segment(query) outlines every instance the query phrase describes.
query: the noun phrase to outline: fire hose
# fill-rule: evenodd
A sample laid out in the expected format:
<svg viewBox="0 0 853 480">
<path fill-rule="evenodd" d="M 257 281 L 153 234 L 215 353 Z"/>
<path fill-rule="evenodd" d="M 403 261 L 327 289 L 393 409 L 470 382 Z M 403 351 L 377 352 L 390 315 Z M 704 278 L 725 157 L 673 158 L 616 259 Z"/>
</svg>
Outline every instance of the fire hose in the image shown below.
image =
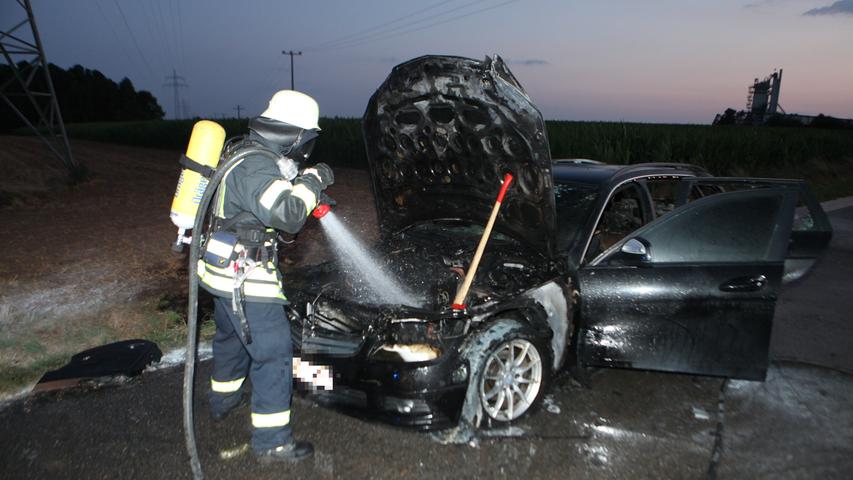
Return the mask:
<svg viewBox="0 0 853 480">
<path fill-rule="evenodd" d="M 190 460 L 193 477 L 197 480 L 203 479 L 203 472 L 196 444 L 194 427 L 193 406 L 195 367 L 198 339 L 197 321 L 198 311 L 198 262 L 200 258 L 202 233 L 205 218 L 212 199 L 226 173 L 236 164 L 251 155 L 264 155 L 274 160 L 278 157 L 274 152 L 260 147 L 251 147 L 239 151 L 219 166 L 211 177 L 199 203 L 198 210 L 193 226 L 189 257 L 188 274 L 189 284 L 187 326 L 187 341 L 183 388 L 183 419 L 186 447 Z"/>
</svg>

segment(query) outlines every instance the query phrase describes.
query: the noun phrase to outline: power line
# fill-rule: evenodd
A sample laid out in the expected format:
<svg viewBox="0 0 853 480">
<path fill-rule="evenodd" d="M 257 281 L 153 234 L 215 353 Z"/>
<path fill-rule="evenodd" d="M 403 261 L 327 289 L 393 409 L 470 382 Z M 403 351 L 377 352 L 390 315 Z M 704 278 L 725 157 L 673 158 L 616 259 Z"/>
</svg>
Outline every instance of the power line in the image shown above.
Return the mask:
<svg viewBox="0 0 853 480">
<path fill-rule="evenodd" d="M 343 48 L 347 48 L 356 44 L 360 45 L 365 42 L 381 38 L 390 33 L 399 31 L 408 27 L 416 25 L 460 11 L 482 2 L 486 0 L 475 0 L 450 9 L 446 10 L 393 27 L 382 30 L 375 33 L 355 38 L 349 41 L 340 42 L 329 45 L 323 48 L 318 48 L 315 50 L 331 50 Z"/>
<path fill-rule="evenodd" d="M 232 109 L 237 111 L 237 119 L 241 119 L 241 112 L 243 109 L 243 107 L 239 104 Z"/>
<path fill-rule="evenodd" d="M 162 33 L 162 39 L 167 46 L 168 51 L 169 50 L 170 54 L 174 52 L 172 43 L 171 38 L 168 34 L 168 30 L 163 14 L 160 4 L 159 0 L 148 0 L 152 7 L 152 12 L 156 12 L 156 18 L 157 24 L 160 29 Z"/>
<path fill-rule="evenodd" d="M 129 49 L 126 44 L 123 40 L 118 34 L 113 25 L 115 23 L 108 19 L 106 14 L 99 0 L 95 0 L 95 4 L 104 22 L 109 28 L 113 35 L 115 39 L 117 44 L 124 54 L 122 56 L 125 62 L 129 62 L 133 55 L 132 49 Z"/>
<path fill-rule="evenodd" d="M 387 35 L 365 39 L 341 46 L 330 48 L 327 50 L 334 50 L 350 48 L 377 41 L 396 37 L 407 34 L 425 30 L 436 26 L 460 20 L 467 17 L 480 13 L 498 8 L 507 4 L 516 2 L 518 0 L 508 0 L 501 3 L 456 16 L 429 24 L 421 27 Z"/>
<path fill-rule="evenodd" d="M 168 50 L 172 69 L 175 67 L 175 44 L 170 33 L 170 29 L 165 19 L 159 0 L 153 0 L 154 8 L 156 8 L 157 20 L 158 24 L 161 28 L 162 33 L 162 39 Z"/>
<path fill-rule="evenodd" d="M 450 2 L 454 0 L 445 0 L 421 9 L 407 14 L 392 20 L 378 24 L 372 27 L 337 38 L 320 44 L 303 49 L 307 51 L 325 47 L 331 44 L 339 43 L 341 41 L 350 39 L 353 37 L 360 36 L 366 33 L 370 33 L 384 27 L 398 22 L 427 11 Z"/>
<path fill-rule="evenodd" d="M 177 14 L 179 33 L 180 49 L 181 65 L 184 66 L 186 65 L 185 47 L 184 36 L 184 29 L 183 27 L 181 2 L 177 2 Z"/>
<path fill-rule="evenodd" d="M 169 2 L 169 11 L 164 13 L 165 5 L 161 10 L 161 0 L 156 0 L 157 9 L 161 16 L 165 29 L 168 33 L 168 37 L 171 48 L 169 49 L 172 56 L 173 65 L 177 63 L 178 45 L 177 33 L 174 21 L 174 15 L 172 12 L 170 0 L 164 0 Z"/>
<path fill-rule="evenodd" d="M 282 51 L 282 54 L 290 56 L 291 78 L 291 90 L 295 90 L 294 77 L 294 61 L 293 59 L 294 55 L 300 56 L 302 55 L 302 51 L 295 52 L 292 50 L 288 51 Z"/>
<path fill-rule="evenodd" d="M 119 4 L 117 0 L 113 0 L 122 18 L 123 22 L 126 27 L 136 49 L 143 61 L 151 76 L 154 77 L 155 75 L 153 70 L 150 64 L 139 46 L 138 42 Z"/>
<path fill-rule="evenodd" d="M 176 44 L 176 50 L 175 54 L 179 57 L 181 43 L 179 33 L 180 35 L 180 30 L 178 29 L 176 15 L 174 8 L 174 0 L 169 0 L 169 10 L 172 29 L 174 33 Z"/>
<path fill-rule="evenodd" d="M 151 40 L 151 44 L 157 52 L 160 62 L 160 68 L 169 68 L 169 62 L 165 52 L 168 51 L 168 48 L 159 48 L 156 46 L 158 42 L 165 47 L 168 47 L 162 43 L 163 39 L 162 32 L 157 31 L 156 27 L 158 27 L 150 2 L 142 2 L 149 8 L 142 7 L 142 14 L 137 16 L 141 17 L 145 24 Z"/>
</svg>

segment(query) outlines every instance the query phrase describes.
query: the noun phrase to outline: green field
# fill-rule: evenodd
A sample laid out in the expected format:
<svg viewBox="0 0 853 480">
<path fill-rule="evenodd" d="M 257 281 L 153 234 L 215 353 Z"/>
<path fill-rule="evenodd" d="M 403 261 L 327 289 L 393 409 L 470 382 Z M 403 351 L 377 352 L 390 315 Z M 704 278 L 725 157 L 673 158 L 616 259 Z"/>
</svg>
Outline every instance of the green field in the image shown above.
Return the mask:
<svg viewBox="0 0 853 480">
<path fill-rule="evenodd" d="M 548 121 L 547 126 L 553 158 L 587 158 L 618 164 L 649 162 L 687 162 L 703 166 L 716 175 L 806 178 L 822 200 L 853 195 L 853 131 L 776 127 L 717 127 L 702 125 L 677 125 L 600 122 Z M 113 123 L 69 124 L 68 129 L 70 137 L 147 147 L 181 150 L 186 146 L 193 120 Z M 325 118 L 320 121 L 322 135 L 312 158 L 338 167 L 367 168 L 359 118 Z M 216 120 L 225 127 L 229 136 L 245 133 L 247 120 Z"/>
<path fill-rule="evenodd" d="M 152 148 L 168 149 L 181 151 L 185 149 L 195 120 L 162 120 L 152 121 L 70 124 L 66 126 L 69 137 L 104 142 Z M 364 144 L 362 140 L 360 120 L 347 118 L 321 118 L 320 123 L 322 131 L 312 156 L 313 161 L 324 162 L 337 167 L 367 168 Z M 244 134 L 247 130 L 248 119 L 214 119 L 225 128 L 227 138 Z"/>
</svg>

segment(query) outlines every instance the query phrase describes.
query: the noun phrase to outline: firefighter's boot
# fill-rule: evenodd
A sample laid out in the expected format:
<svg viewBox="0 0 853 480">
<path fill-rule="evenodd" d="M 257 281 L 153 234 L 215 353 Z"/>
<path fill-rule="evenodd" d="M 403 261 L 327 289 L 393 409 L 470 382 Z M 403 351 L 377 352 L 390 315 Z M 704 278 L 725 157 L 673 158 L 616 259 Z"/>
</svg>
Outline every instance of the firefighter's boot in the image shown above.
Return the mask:
<svg viewBox="0 0 853 480">
<path fill-rule="evenodd" d="M 271 449 L 255 454 L 259 462 L 265 464 L 280 462 L 287 462 L 294 463 L 313 456 L 314 449 L 312 443 L 305 441 L 294 441 L 288 444 Z"/>
</svg>

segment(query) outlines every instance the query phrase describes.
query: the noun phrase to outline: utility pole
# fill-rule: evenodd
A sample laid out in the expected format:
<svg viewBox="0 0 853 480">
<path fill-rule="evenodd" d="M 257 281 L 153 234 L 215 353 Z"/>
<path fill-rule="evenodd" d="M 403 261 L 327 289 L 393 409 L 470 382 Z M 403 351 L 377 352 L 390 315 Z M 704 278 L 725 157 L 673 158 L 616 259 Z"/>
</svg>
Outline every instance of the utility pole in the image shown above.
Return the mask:
<svg viewBox="0 0 853 480">
<path fill-rule="evenodd" d="M 169 87 L 173 88 L 174 110 L 174 118 L 177 119 L 181 117 L 181 105 L 179 88 L 186 88 L 190 86 L 186 82 L 184 77 L 177 75 L 175 70 L 173 68 L 173 74 L 165 78 L 171 82 L 164 84 L 164 87 Z"/>
<path fill-rule="evenodd" d="M 237 119 L 241 119 L 241 112 L 243 108 L 242 106 L 238 104 L 235 108 L 233 109 L 237 111 Z"/>
<path fill-rule="evenodd" d="M 43 47 L 29 0 L 20 0 L 15 2 L 22 8 L 25 18 L 10 28 L 0 32 L 0 52 L 11 75 L 7 80 L 0 85 L 0 97 L 25 125 L 37 135 L 68 170 L 74 182 L 86 177 L 86 168 L 73 157 Z M 36 79 L 41 72 L 44 83 L 41 87 Z M 13 97 L 25 98 L 25 100 L 13 101 Z"/>
<path fill-rule="evenodd" d="M 302 56 L 302 51 L 295 52 L 291 50 L 289 51 L 282 51 L 282 54 L 290 56 L 291 84 L 291 90 L 295 90 L 294 83 L 294 61 L 293 59 L 294 55 Z"/>
</svg>

